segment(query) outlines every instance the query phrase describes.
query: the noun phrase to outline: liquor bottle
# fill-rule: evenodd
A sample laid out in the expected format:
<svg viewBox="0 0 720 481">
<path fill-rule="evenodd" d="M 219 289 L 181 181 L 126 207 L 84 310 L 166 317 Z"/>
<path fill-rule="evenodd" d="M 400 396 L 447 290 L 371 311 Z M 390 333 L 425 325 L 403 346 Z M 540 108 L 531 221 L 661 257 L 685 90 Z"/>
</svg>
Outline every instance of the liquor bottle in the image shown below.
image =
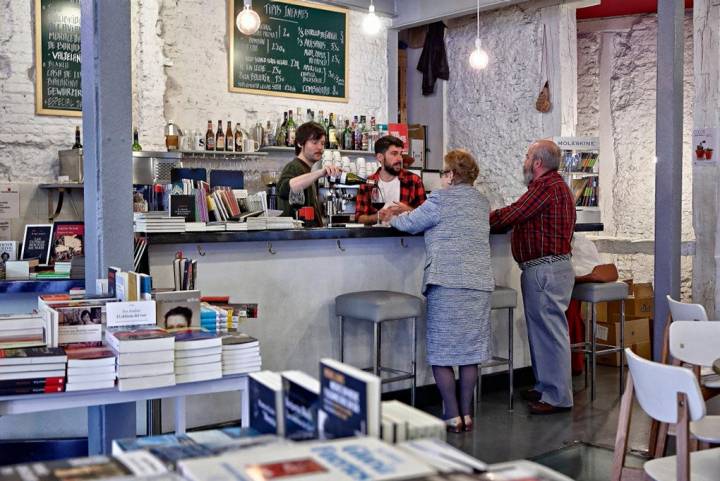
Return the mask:
<svg viewBox="0 0 720 481">
<path fill-rule="evenodd" d="M 374 150 L 375 143 L 379 138 L 379 132 L 376 123 L 375 117 L 372 115 L 370 122 L 369 145 L 369 150 Z"/>
<path fill-rule="evenodd" d="M 337 129 L 334 123 L 334 114 L 330 112 L 328 128 L 327 131 L 328 145 L 330 149 L 337 149 L 338 147 L 337 133 Z"/>
<path fill-rule="evenodd" d="M 275 145 L 278 146 L 286 146 L 287 128 L 287 112 L 284 112 L 284 117 L 283 121 L 279 126 L 277 130 L 276 140 Z"/>
<path fill-rule="evenodd" d="M 258 120 L 254 128 L 251 137 L 257 142 L 259 146 L 263 146 L 264 136 L 264 129 L 261 122 Z"/>
<path fill-rule="evenodd" d="M 300 107 L 298 107 L 296 111 L 296 115 L 295 122 L 296 122 L 298 126 L 303 124 L 304 122 L 302 111 Z"/>
<path fill-rule="evenodd" d="M 344 185 L 374 184 L 374 180 L 369 180 L 359 176 L 357 174 L 350 172 L 343 172 L 337 177 L 329 177 L 330 183 L 336 183 Z"/>
<path fill-rule="evenodd" d="M 350 127 L 350 120 L 346 118 L 345 123 L 345 128 L 343 132 L 342 141 L 342 145 L 344 150 L 352 150 L 353 146 L 353 133 Z"/>
<path fill-rule="evenodd" d="M 243 150 L 243 143 L 244 137 L 243 132 L 239 124 L 240 123 L 236 123 L 234 138 L 234 141 L 235 151 L 240 152 Z"/>
<path fill-rule="evenodd" d="M 359 150 L 365 151 L 369 151 L 369 128 L 367 124 L 366 116 L 361 116 L 361 123 L 362 127 L 361 136 L 361 145 Z"/>
<path fill-rule="evenodd" d="M 208 119 L 208 126 L 205 138 L 205 149 L 209 151 L 215 150 L 215 142 L 216 138 L 213 129 L 212 121 Z"/>
<path fill-rule="evenodd" d="M 306 114 L 306 121 L 311 122 L 315 121 L 314 120 L 314 112 L 310 109 L 308 107 Z"/>
<path fill-rule="evenodd" d="M 235 146 L 234 137 L 231 125 L 231 121 L 228 119 L 227 125 L 227 129 L 225 135 L 225 150 L 230 152 L 235 151 Z"/>
<path fill-rule="evenodd" d="M 320 110 L 318 113 L 318 116 L 316 121 L 323 127 L 323 129 L 327 130 L 327 125 L 324 118 L 324 111 Z"/>
<path fill-rule="evenodd" d="M 270 121 L 268 120 L 266 124 L 264 139 L 262 144 L 265 146 L 270 146 L 274 145 L 275 133 L 272 126 Z"/>
<path fill-rule="evenodd" d="M 287 134 L 286 145 L 290 147 L 295 147 L 295 138 L 296 128 L 295 123 L 293 119 L 293 113 L 291 109 L 288 113 L 287 128 Z"/>
<path fill-rule="evenodd" d="M 81 141 L 80 126 L 76 126 L 75 133 L 75 143 L 73 144 L 72 149 L 81 149 L 82 147 Z"/>
<path fill-rule="evenodd" d="M 225 135 L 222 126 L 222 122 L 220 119 L 218 122 L 218 128 L 216 133 L 215 146 L 216 151 L 225 151 Z"/>
<path fill-rule="evenodd" d="M 358 121 L 356 115 L 355 120 L 354 143 L 354 150 L 362 150 L 362 131 L 363 133 L 362 116 L 360 121 Z"/>
<path fill-rule="evenodd" d="M 133 138 L 132 151 L 141 151 L 142 149 L 141 145 L 139 143 L 139 136 L 137 128 L 134 128 L 133 133 Z"/>
</svg>

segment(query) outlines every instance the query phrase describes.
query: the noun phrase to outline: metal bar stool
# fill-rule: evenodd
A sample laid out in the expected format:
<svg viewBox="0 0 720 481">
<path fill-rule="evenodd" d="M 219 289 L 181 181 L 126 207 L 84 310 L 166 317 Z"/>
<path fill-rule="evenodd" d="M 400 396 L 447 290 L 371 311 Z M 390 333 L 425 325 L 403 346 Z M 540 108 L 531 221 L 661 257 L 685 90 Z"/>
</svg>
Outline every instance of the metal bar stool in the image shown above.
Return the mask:
<svg viewBox="0 0 720 481">
<path fill-rule="evenodd" d="M 589 357 L 591 397 L 592 402 L 595 398 L 596 368 L 596 356 L 601 355 L 620 353 L 619 374 L 619 390 L 622 394 L 624 373 L 623 369 L 624 363 L 624 332 L 625 308 L 624 301 L 628 297 L 629 289 L 627 284 L 623 282 L 612 282 L 608 283 L 588 283 L 576 284 L 573 290 L 572 298 L 583 302 L 587 302 L 591 304 L 592 311 L 588 330 L 586 327 L 586 337 L 584 342 L 572 344 L 571 348 L 573 352 L 584 352 L 586 359 L 586 365 Z M 597 329 L 596 302 L 620 301 L 621 307 L 619 345 L 613 345 L 597 343 Z"/>
<path fill-rule="evenodd" d="M 336 297 L 335 306 L 340 325 L 340 361 L 344 363 L 344 327 L 345 319 L 353 319 L 373 323 L 373 334 L 372 367 L 365 369 L 380 377 L 382 384 L 411 379 L 411 404 L 415 406 L 416 376 L 416 360 L 417 342 L 416 319 L 422 315 L 423 309 L 423 301 L 418 297 L 403 293 L 388 291 L 364 291 L 344 294 Z M 383 322 L 410 319 L 412 333 L 411 358 L 411 371 L 404 371 L 382 366 L 381 357 L 381 346 L 382 326 Z M 393 374 L 391 377 L 382 378 L 382 372 Z"/>
<path fill-rule="evenodd" d="M 508 345 L 507 358 L 494 356 L 489 360 L 478 365 L 478 379 L 475 394 L 477 403 L 479 403 L 481 392 L 482 369 L 497 366 L 504 365 L 508 365 L 509 397 L 509 410 L 513 410 L 514 406 L 513 356 L 514 330 L 514 310 L 517 306 L 517 290 L 503 286 L 495 286 L 494 290 L 491 297 L 491 310 L 508 309 L 508 316 L 507 320 L 508 326 Z"/>
</svg>

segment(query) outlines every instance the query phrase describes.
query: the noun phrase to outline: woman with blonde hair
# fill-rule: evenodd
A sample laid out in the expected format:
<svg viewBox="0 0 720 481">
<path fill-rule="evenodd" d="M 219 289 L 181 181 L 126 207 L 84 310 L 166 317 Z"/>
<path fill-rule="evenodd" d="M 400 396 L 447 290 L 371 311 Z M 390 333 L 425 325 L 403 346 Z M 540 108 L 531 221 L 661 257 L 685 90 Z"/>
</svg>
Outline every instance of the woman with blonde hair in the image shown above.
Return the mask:
<svg viewBox="0 0 720 481">
<path fill-rule="evenodd" d="M 489 202 L 473 185 L 480 171 L 474 158 L 467 150 L 455 149 L 445 155 L 441 179 L 442 189 L 433 192 L 422 205 L 410 212 L 394 217 L 387 211 L 381 211 L 380 216 L 398 230 L 413 233 L 425 232 L 426 256 L 423 284 L 423 292 L 427 299 L 427 359 L 432 368 L 434 377 L 443 399 L 444 413 L 449 432 L 472 431 L 472 397 L 477 380 L 478 364 L 491 359 L 490 299 L 494 286 L 490 256 L 489 235 Z M 460 398 L 458 403 L 453 366 L 459 366 Z"/>
</svg>

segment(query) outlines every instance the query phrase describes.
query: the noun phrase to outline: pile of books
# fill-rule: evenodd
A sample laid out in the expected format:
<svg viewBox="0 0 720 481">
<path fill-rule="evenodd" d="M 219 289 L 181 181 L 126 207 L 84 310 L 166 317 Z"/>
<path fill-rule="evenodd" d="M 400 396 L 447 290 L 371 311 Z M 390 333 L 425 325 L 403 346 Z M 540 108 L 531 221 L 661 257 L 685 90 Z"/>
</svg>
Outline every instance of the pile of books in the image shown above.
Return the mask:
<svg viewBox="0 0 720 481">
<path fill-rule="evenodd" d="M 34 314 L 2 314 L 0 317 L 0 349 L 8 349 L 30 347 L 40 347 L 46 345 L 46 340 L 45 331 L 50 327 L 47 322 L 41 316 Z"/>
<path fill-rule="evenodd" d="M 66 349 L 67 359 L 67 380 L 66 391 L 76 391 L 98 389 L 109 389 L 114 387 L 116 376 L 116 357 L 114 351 L 105 347 L 95 347 L 81 348 L 70 348 Z"/>
<path fill-rule="evenodd" d="M 24 394 L 60 392 L 64 390 L 65 382 L 65 372 L 67 357 L 64 350 L 60 348 L 26 348 L 16 349 L 0 350 L 0 396 Z"/>
<path fill-rule="evenodd" d="M 232 311 L 219 306 L 203 303 L 201 307 L 201 321 L 200 326 L 206 331 L 218 333 L 228 333 L 228 326 L 232 324 Z"/>
<path fill-rule="evenodd" d="M 273 230 L 294 229 L 298 226 L 292 217 L 284 217 L 280 216 L 274 217 L 269 217 L 261 216 L 259 217 L 251 217 L 246 220 L 247 226 L 247 230 L 251 231 L 256 230 Z"/>
<path fill-rule="evenodd" d="M 398 443 L 403 441 L 427 438 L 446 439 L 446 425 L 442 420 L 413 407 L 396 400 L 382 402 L 381 408 L 382 416 L 382 424 L 381 435 L 382 439 L 390 443 Z"/>
<path fill-rule="evenodd" d="M 55 262 L 54 267 L 53 273 L 55 274 L 57 278 L 71 278 L 71 271 L 72 267 L 71 262 Z"/>
<path fill-rule="evenodd" d="M 118 389 L 122 391 L 163 387 L 175 385 L 174 360 L 175 337 L 165 330 L 140 328 L 133 330 L 107 330 L 105 334 L 105 340 L 117 355 L 117 367 Z"/>
<path fill-rule="evenodd" d="M 85 279 L 85 257 L 81 255 L 76 255 L 71 259 L 70 266 L 70 277 L 73 279 Z"/>
<path fill-rule="evenodd" d="M 186 222 L 185 227 L 185 232 L 209 232 L 226 231 L 225 222 Z"/>
<path fill-rule="evenodd" d="M 260 351 L 259 341 L 252 337 L 241 333 L 237 334 L 226 335 L 222 337 L 222 369 L 223 375 L 244 374 L 259 371 L 262 363 Z"/>
<path fill-rule="evenodd" d="M 185 232 L 185 219 L 182 217 L 170 217 L 167 211 L 162 212 L 156 212 L 134 213 L 134 232 L 159 233 Z"/>
<path fill-rule="evenodd" d="M 201 381 L 221 378 L 223 374 L 222 365 L 222 349 L 221 338 L 211 333 L 195 330 L 184 330 L 173 332 L 175 339 L 175 357 L 174 361 L 176 384 Z"/>
</svg>

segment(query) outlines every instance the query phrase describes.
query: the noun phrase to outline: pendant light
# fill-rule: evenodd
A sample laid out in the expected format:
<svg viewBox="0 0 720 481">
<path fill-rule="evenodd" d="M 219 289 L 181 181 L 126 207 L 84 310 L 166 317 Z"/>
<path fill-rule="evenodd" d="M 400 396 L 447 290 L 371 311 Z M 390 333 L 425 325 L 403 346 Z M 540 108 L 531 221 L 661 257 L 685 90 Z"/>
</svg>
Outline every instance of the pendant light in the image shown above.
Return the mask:
<svg viewBox="0 0 720 481">
<path fill-rule="evenodd" d="M 261 22 L 259 15 L 252 9 L 251 0 L 244 0 L 244 9 L 237 15 L 236 24 L 240 32 L 246 35 L 253 35 L 259 29 Z"/>
<path fill-rule="evenodd" d="M 477 0 L 477 18 L 476 29 L 475 48 L 471 54 L 469 60 L 470 66 L 475 69 L 480 70 L 486 68 L 489 62 L 489 57 L 486 51 L 481 46 L 481 42 L 479 33 L 480 23 L 480 0 Z"/>
<path fill-rule="evenodd" d="M 370 35 L 374 35 L 378 33 L 381 27 L 381 22 L 379 18 L 375 13 L 375 9 L 374 5 L 373 0 L 371 0 L 368 14 L 365 18 L 363 22 L 363 29 L 365 33 Z"/>
</svg>

